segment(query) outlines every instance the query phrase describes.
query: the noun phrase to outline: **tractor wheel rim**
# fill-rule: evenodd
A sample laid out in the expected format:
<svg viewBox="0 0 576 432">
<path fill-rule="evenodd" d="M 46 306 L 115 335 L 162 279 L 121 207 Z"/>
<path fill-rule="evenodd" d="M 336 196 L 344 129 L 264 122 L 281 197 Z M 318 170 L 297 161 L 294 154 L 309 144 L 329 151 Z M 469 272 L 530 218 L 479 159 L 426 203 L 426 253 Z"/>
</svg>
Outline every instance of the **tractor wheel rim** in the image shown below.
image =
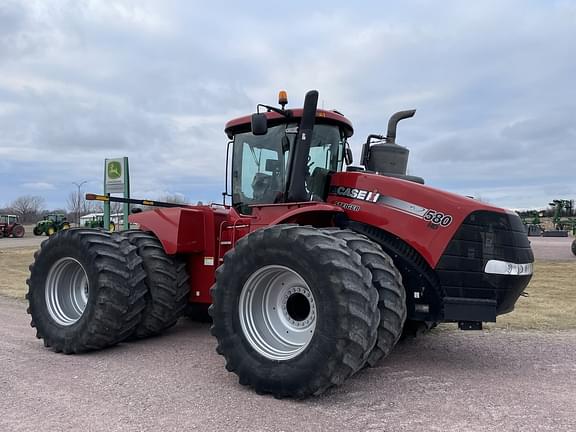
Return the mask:
<svg viewBox="0 0 576 432">
<path fill-rule="evenodd" d="M 58 260 L 49 270 L 45 286 L 45 298 L 48 312 L 55 322 L 63 326 L 68 326 L 77 322 L 82 316 L 84 312 L 88 301 L 89 293 L 89 284 L 86 271 L 80 262 L 73 258 L 69 257 L 65 257 Z"/>
<path fill-rule="evenodd" d="M 239 316 L 243 333 L 252 348 L 265 357 L 272 360 L 288 360 L 296 357 L 306 349 L 313 337 L 317 319 L 317 309 L 313 293 L 307 283 L 298 273 L 291 269 L 280 265 L 270 265 L 261 268 L 252 274 L 243 286 L 239 301 Z"/>
</svg>

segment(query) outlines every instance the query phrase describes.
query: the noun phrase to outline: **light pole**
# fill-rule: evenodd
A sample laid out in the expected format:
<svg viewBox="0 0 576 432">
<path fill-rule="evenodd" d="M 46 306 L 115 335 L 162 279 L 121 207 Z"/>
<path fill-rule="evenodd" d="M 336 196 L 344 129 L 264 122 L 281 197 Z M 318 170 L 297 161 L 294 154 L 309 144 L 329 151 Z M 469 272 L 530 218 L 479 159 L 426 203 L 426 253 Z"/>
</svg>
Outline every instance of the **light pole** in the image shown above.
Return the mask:
<svg viewBox="0 0 576 432">
<path fill-rule="evenodd" d="M 78 189 L 77 195 L 76 212 L 76 219 L 77 227 L 81 226 L 80 225 L 80 215 L 81 195 L 81 186 L 89 181 L 83 181 L 79 183 L 77 182 L 72 182 L 72 184 L 76 185 Z"/>
</svg>

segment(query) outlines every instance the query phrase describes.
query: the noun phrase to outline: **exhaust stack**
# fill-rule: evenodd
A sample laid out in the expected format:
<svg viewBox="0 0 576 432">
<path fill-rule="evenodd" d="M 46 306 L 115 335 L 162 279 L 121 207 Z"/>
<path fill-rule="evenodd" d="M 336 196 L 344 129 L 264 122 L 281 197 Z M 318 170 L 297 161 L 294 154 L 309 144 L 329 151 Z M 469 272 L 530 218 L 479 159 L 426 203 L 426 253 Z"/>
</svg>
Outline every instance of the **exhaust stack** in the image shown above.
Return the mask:
<svg viewBox="0 0 576 432">
<path fill-rule="evenodd" d="M 400 111 L 391 116 L 388 123 L 388 128 L 387 133 L 386 142 L 394 144 L 395 142 L 397 126 L 398 122 L 401 120 L 413 117 L 415 115 L 416 109 Z"/>
<path fill-rule="evenodd" d="M 413 117 L 416 111 L 413 109 L 398 112 L 392 115 L 389 120 L 387 134 L 386 136 L 377 135 L 373 134 L 368 136 L 367 140 L 363 147 L 361 160 L 366 170 L 375 172 L 382 175 L 400 178 L 421 183 L 425 183 L 420 177 L 410 176 L 406 175 L 409 152 L 408 148 L 399 145 L 395 143 L 396 138 L 397 124 L 401 120 Z M 373 140 L 377 143 L 372 144 Z"/>
</svg>

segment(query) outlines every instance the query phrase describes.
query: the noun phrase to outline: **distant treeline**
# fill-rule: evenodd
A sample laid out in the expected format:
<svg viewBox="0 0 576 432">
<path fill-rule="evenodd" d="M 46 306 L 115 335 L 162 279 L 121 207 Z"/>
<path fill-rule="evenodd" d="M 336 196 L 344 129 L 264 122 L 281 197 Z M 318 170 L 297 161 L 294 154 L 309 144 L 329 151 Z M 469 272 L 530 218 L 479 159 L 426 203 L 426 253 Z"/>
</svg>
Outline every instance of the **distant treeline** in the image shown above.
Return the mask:
<svg viewBox="0 0 576 432">
<path fill-rule="evenodd" d="M 574 205 L 575 200 L 552 200 L 545 209 L 536 209 L 521 211 L 517 211 L 521 218 L 548 217 L 553 218 L 572 217 L 576 217 L 576 209 Z"/>
</svg>

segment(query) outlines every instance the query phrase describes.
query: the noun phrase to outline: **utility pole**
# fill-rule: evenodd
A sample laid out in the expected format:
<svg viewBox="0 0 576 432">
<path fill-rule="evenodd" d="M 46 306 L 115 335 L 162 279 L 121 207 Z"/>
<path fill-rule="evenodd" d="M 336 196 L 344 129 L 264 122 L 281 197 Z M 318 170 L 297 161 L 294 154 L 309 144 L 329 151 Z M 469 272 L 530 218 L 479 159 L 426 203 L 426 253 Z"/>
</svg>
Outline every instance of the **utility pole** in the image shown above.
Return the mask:
<svg viewBox="0 0 576 432">
<path fill-rule="evenodd" d="M 76 185 L 78 189 L 77 195 L 76 212 L 76 219 L 77 227 L 81 226 L 80 225 L 80 212 L 81 198 L 82 200 L 81 193 L 81 186 L 89 181 L 83 181 L 79 183 L 77 182 L 72 182 L 72 184 Z"/>
</svg>

